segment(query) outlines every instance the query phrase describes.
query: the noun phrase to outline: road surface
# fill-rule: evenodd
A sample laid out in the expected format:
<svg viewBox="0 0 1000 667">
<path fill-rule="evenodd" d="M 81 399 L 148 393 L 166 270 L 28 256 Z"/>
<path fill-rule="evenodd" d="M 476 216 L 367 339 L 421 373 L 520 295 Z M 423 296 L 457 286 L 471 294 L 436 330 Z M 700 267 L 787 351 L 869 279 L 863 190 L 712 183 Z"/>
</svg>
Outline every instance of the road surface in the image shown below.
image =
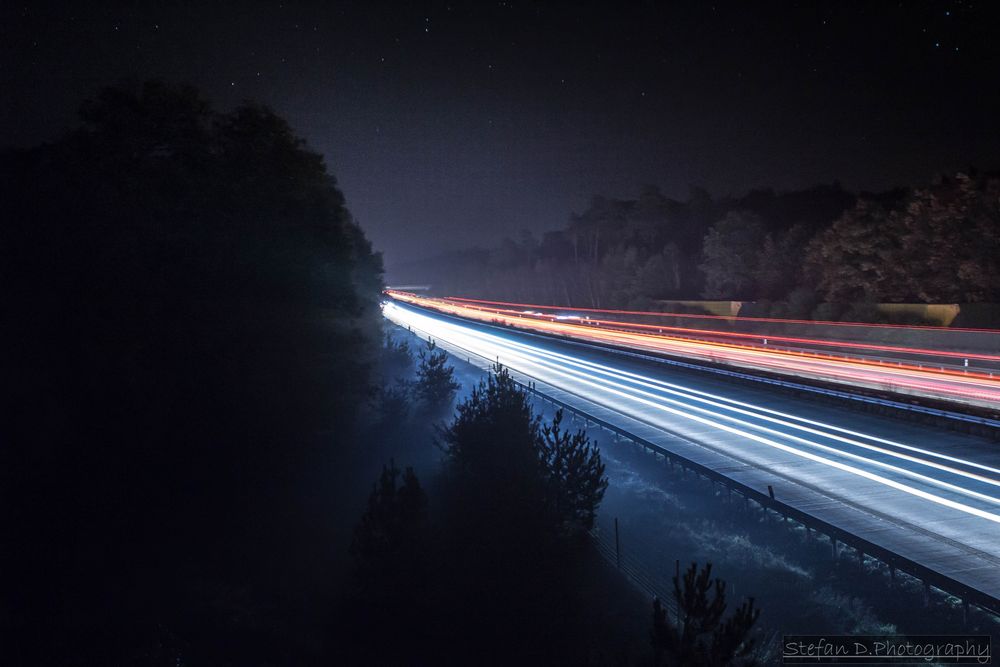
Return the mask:
<svg viewBox="0 0 1000 667">
<path fill-rule="evenodd" d="M 706 332 L 701 340 L 647 330 L 640 332 L 627 328 L 644 325 L 602 320 L 559 319 L 555 316 L 501 309 L 488 309 L 458 301 L 426 298 L 394 291 L 391 295 L 396 300 L 473 320 L 495 322 L 530 331 L 553 334 L 605 345 L 609 344 L 701 362 L 725 365 L 744 370 L 839 385 L 848 388 L 863 388 L 881 393 L 915 397 L 975 408 L 988 414 L 1000 413 L 1000 375 L 991 368 L 969 369 L 948 364 L 943 367 L 939 358 L 930 366 L 899 355 L 899 347 L 873 345 L 845 356 L 826 350 L 777 348 L 773 345 L 756 345 L 710 340 L 711 332 Z M 1000 356 L 993 354 L 969 354 L 975 364 L 996 364 Z M 948 355 L 947 351 L 928 351 L 937 355 Z M 915 355 L 911 348 L 906 354 Z"/>
<path fill-rule="evenodd" d="M 463 320 L 389 301 L 384 308 L 385 317 L 437 342 L 452 353 L 481 363 L 497 361 L 562 400 L 762 492 L 771 484 L 780 500 L 842 529 L 888 549 L 996 599 L 1000 597 L 1000 447 L 996 442 L 774 393 L 766 388 L 729 383 L 722 379 L 549 338 Z"/>
</svg>

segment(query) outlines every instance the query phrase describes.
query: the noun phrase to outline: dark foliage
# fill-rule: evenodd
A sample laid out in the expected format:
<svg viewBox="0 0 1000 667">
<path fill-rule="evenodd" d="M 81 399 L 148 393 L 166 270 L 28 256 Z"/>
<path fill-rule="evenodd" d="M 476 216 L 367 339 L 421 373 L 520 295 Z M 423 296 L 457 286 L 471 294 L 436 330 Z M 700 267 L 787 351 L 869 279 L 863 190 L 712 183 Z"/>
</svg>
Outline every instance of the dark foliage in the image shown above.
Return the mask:
<svg viewBox="0 0 1000 667">
<path fill-rule="evenodd" d="M 392 460 L 382 471 L 370 494 L 367 508 L 355 528 L 350 550 L 354 563 L 353 589 L 342 603 L 341 618 L 344 627 L 335 628 L 333 641 L 338 645 L 332 655 L 338 664 L 424 664 L 424 658 L 432 648 L 433 622 L 440 612 L 433 608 L 432 581 L 434 555 L 427 515 L 428 499 L 412 467 L 401 473 Z"/>
<path fill-rule="evenodd" d="M 562 428 L 563 413 L 560 408 L 551 424 L 543 425 L 538 445 L 538 454 L 543 476 L 545 503 L 554 517 L 561 532 L 571 534 L 582 534 L 593 527 L 597 509 L 608 486 L 608 479 L 604 474 L 605 468 L 598 450 L 583 430 L 573 433 Z"/>
<path fill-rule="evenodd" d="M 475 515 L 496 517 L 496 523 L 522 532 L 531 529 L 543 541 L 566 535 L 577 535 L 590 529 L 608 483 L 599 451 L 582 431 L 572 433 L 562 428 L 562 411 L 558 412 L 551 424 L 543 424 L 534 412 L 526 392 L 517 385 L 506 369 L 498 365 L 458 408 L 455 420 L 441 432 L 447 464 L 461 491 L 463 508 L 477 508 Z"/>
<path fill-rule="evenodd" d="M 458 406 L 453 421 L 440 431 L 441 446 L 445 454 L 445 466 L 448 522 L 454 535 L 462 535 L 455 548 L 466 552 L 469 561 L 488 565 L 500 572 L 512 572 L 519 568 L 529 567 L 536 554 L 547 550 L 552 539 L 552 523 L 542 514 L 543 481 L 538 464 L 536 447 L 541 426 L 525 392 L 518 387 L 507 370 L 499 367 L 475 388 L 470 396 Z"/>
<path fill-rule="evenodd" d="M 810 243 L 807 260 L 821 293 L 828 301 L 1000 302 L 1000 177 L 959 175 L 928 188 L 916 189 L 894 206 L 888 208 L 875 201 L 862 200 Z"/>
<path fill-rule="evenodd" d="M 323 562 L 331 544 L 325 518 L 334 500 L 326 490 L 336 482 L 355 410 L 367 394 L 379 323 L 380 261 L 345 208 L 343 198 L 319 155 L 308 150 L 282 119 L 266 108 L 248 103 L 230 113 L 217 113 L 192 89 L 151 82 L 108 88 L 81 110 L 82 126 L 56 143 L 0 156 L 0 252 L 8 320 L 13 325 L 5 351 L 6 410 L 1 484 L 10 532 L 3 545 L 3 619 L 17 641 L 7 649 L 25 664 L 149 664 L 164 632 L 185 647 L 186 659 L 257 665 L 319 650 L 290 619 L 328 594 Z"/>
<path fill-rule="evenodd" d="M 418 486 L 414 478 L 399 485 L 393 467 L 385 468 L 355 535 L 353 551 L 358 562 L 358 597 L 342 614 L 352 641 L 345 660 L 365 664 L 493 664 L 556 663 L 588 655 L 591 644 L 581 641 L 579 629 L 598 613 L 578 606 L 579 575 L 589 553 L 577 537 L 590 526 L 607 484 L 599 453 L 584 434 L 564 431 L 561 414 L 550 424 L 543 424 L 526 396 L 504 368 L 497 367 L 458 407 L 453 422 L 438 431 L 446 455 L 444 477 L 433 485 L 429 522 L 423 518 L 423 494 L 405 489 Z M 382 633 L 391 628 L 392 642 Z"/>
<path fill-rule="evenodd" d="M 699 267 L 705 277 L 704 297 L 711 299 L 737 299 L 751 296 L 756 289 L 755 275 L 763 264 L 759 255 L 764 246 L 764 228 L 758 216 L 740 211 L 730 211 L 723 219 L 713 225 L 705 236 L 702 248 L 703 259 Z"/>
<path fill-rule="evenodd" d="M 419 361 L 416 374 L 416 379 L 412 387 L 414 398 L 427 409 L 432 410 L 439 409 L 449 405 L 460 385 L 454 379 L 454 370 L 448 363 L 447 353 L 436 349 L 436 344 L 431 340 L 427 340 L 426 349 L 420 351 L 418 355 Z"/>
<path fill-rule="evenodd" d="M 414 363 L 414 356 L 407 340 L 397 340 L 387 331 L 383 341 L 380 362 L 380 373 L 383 378 L 390 377 L 401 377 L 410 371 Z"/>
<path fill-rule="evenodd" d="M 455 419 L 441 433 L 447 459 L 450 466 L 464 477 L 491 476 L 499 473 L 506 477 L 531 479 L 535 460 L 534 449 L 541 419 L 535 415 L 528 396 L 516 383 L 507 369 L 498 365 L 493 372 L 475 388 L 467 399 L 458 405 Z"/>
<path fill-rule="evenodd" d="M 585 211 L 572 215 L 566 228 L 545 233 L 540 242 L 527 232 L 493 250 L 468 250 L 392 269 L 394 281 L 432 283 L 443 293 L 535 303 L 556 303 L 581 307 L 651 307 L 656 300 L 697 298 L 707 286 L 709 293 L 734 298 L 734 292 L 757 298 L 765 290 L 770 298 L 780 298 L 799 285 L 785 281 L 788 275 L 798 281 L 804 244 L 854 203 L 856 197 L 835 184 L 784 193 L 757 189 L 740 198 L 714 198 L 701 188 L 693 188 L 686 200 L 671 199 L 652 186 L 644 187 L 636 200 L 622 200 L 594 197 Z M 778 275 L 768 270 L 776 260 L 792 256 L 795 261 Z M 706 239 L 711 237 L 711 252 L 705 253 Z M 732 280 L 726 273 L 727 267 L 734 270 Z M 727 257 L 738 260 L 729 267 Z M 744 229 L 744 220 L 753 228 Z"/>
<path fill-rule="evenodd" d="M 421 572 L 426 525 L 427 498 L 412 468 L 406 468 L 400 484 L 400 472 L 392 461 L 383 470 L 370 495 L 367 509 L 356 527 L 350 551 L 354 558 L 367 603 L 379 602 L 404 581 L 417 575 Z"/>
<path fill-rule="evenodd" d="M 748 665 L 753 663 L 745 659 L 751 654 L 755 641 L 748 636 L 759 616 L 759 610 L 754 608 L 753 597 L 744 602 L 727 618 L 726 585 L 723 580 L 711 578 L 711 563 L 700 569 L 693 562 L 681 578 L 679 572 L 673 579 L 678 618 L 676 623 L 672 623 L 660 601 L 654 600 L 651 639 L 654 650 L 654 664 L 659 665 L 675 665 L 687 667 L 721 667 L 738 664 Z"/>
<path fill-rule="evenodd" d="M 997 259 L 1000 255 L 1000 178 L 995 174 L 957 175 L 927 187 L 853 195 L 837 184 L 784 193 L 758 189 L 738 198 L 715 198 L 695 188 L 685 202 L 669 198 L 647 186 L 634 201 L 594 197 L 586 211 L 572 215 L 566 228 L 546 233 L 540 243 L 527 232 L 493 250 L 472 250 L 393 268 L 393 278 L 405 282 L 431 282 L 443 293 L 530 303 L 556 303 L 574 307 L 665 309 L 683 313 L 683 304 L 656 302 L 692 298 L 769 301 L 754 310 L 756 315 L 811 317 L 818 319 L 860 318 L 864 321 L 885 321 L 885 315 L 850 308 L 855 303 L 893 302 L 1000 303 Z"/>
<path fill-rule="evenodd" d="M 378 424 L 388 427 L 397 428 L 405 425 L 410 415 L 410 407 L 412 391 L 412 383 L 398 378 L 395 383 L 390 385 L 381 385 L 375 391 L 375 411 Z"/>
</svg>

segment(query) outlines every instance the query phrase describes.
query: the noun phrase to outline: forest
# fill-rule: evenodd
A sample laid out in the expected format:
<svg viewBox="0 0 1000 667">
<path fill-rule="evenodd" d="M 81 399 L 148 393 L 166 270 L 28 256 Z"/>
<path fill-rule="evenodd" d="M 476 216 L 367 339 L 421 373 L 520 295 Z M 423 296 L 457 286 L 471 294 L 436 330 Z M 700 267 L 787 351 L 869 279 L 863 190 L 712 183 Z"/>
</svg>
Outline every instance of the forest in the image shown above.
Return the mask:
<svg viewBox="0 0 1000 667">
<path fill-rule="evenodd" d="M 192 87 L 147 80 L 108 87 L 81 107 L 79 126 L 51 144 L 0 153 L 0 195 L 5 217 L 0 243 L 9 327 L 4 363 L 5 445 L 0 452 L 0 489 L 7 537 L 0 546 L 0 615 L 11 665 L 149 665 L 447 664 L 580 661 L 749 655 L 757 612 L 744 601 L 716 639 L 727 605 L 721 583 L 693 564 L 675 591 L 687 596 L 692 631 L 681 633 L 589 549 L 587 535 L 608 484 L 600 452 L 584 432 L 567 429 L 560 414 L 545 422 L 503 367 L 467 383 L 471 392 L 460 401 L 448 356 L 424 340 L 418 351 L 386 329 L 381 314 L 382 266 L 323 162 L 274 111 L 250 101 L 229 112 L 217 111 Z M 630 630 L 607 609 L 626 609 Z"/>
<path fill-rule="evenodd" d="M 355 412 L 368 399 L 381 336 L 381 261 L 347 210 L 342 194 L 323 163 L 273 110 L 251 103 L 220 113 L 192 87 L 152 81 L 108 87 L 82 106 L 78 127 L 53 143 L 0 154 L 0 192 L 4 221 L 0 242 L 9 328 L 5 350 L 5 435 L 0 475 L 8 536 L 0 547 L 3 569 L 2 613 L 12 664 L 275 664 L 282 655 L 310 655 L 334 599 L 329 577 L 341 504 L 351 489 Z"/>
<path fill-rule="evenodd" d="M 596 196 L 582 213 L 572 214 L 566 227 L 537 236 L 526 230 L 490 249 L 476 248 L 390 267 L 389 278 L 393 284 L 429 284 L 435 294 L 584 307 L 663 310 L 662 300 L 736 300 L 756 302 L 755 314 L 779 317 L 869 321 L 878 319 L 870 303 L 997 303 L 1000 299 L 1000 179 L 996 174 L 973 171 L 936 178 L 932 185 L 853 194 L 836 183 L 795 191 L 754 190 L 741 197 L 714 197 L 701 188 L 693 188 L 685 201 L 668 198 L 655 186 L 643 187 L 636 199 L 625 200 Z M 670 304 L 673 313 L 683 306 Z"/>
</svg>

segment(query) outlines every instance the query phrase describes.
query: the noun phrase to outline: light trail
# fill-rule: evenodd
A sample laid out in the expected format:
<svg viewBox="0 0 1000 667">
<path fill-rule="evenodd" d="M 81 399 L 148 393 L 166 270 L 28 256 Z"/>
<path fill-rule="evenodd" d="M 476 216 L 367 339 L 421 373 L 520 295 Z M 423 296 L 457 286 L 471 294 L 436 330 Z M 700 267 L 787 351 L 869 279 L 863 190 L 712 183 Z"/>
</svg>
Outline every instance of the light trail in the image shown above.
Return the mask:
<svg viewBox="0 0 1000 667">
<path fill-rule="evenodd" d="M 440 341 L 456 345 L 486 359 L 500 358 L 501 363 L 546 383 L 576 391 L 589 400 L 606 405 L 648 423 L 651 418 L 649 410 L 693 423 L 850 474 L 940 506 L 995 523 L 1000 523 L 1000 515 L 953 497 L 959 496 L 993 505 L 1000 505 L 1000 497 L 955 483 L 959 477 L 973 484 L 1000 487 L 1000 469 L 969 460 L 862 434 L 814 420 L 806 420 L 751 404 L 657 380 L 651 377 L 545 349 L 398 307 L 390 303 L 385 308 L 386 316 L 401 325 L 415 328 Z M 858 449 L 921 466 L 926 475 L 849 449 Z M 901 452 L 871 443 L 877 442 L 907 451 Z M 944 465 L 932 459 L 947 460 L 954 465 Z M 854 434 L 850 439 L 839 434 L 846 431 Z M 622 401 L 609 403 L 608 396 L 616 397 Z M 971 472 L 960 467 L 973 468 L 982 472 Z M 766 427 L 754 420 L 768 422 Z"/>
<path fill-rule="evenodd" d="M 813 320 L 717 315 L 605 309 L 595 308 L 576 308 L 514 302 L 496 301 L 458 297 L 444 297 L 443 300 L 456 302 L 481 304 L 535 310 L 565 310 L 577 312 L 600 313 L 623 315 L 636 315 L 656 317 L 669 317 L 727 321 L 763 322 L 768 323 L 818 325 L 841 327 L 854 327 L 896 329 L 911 329 L 954 332 L 979 332 L 1000 334 L 998 329 L 948 327 L 933 325 L 910 325 Z"/>
<path fill-rule="evenodd" d="M 390 295 L 397 300 L 461 317 L 486 322 L 495 322 L 522 329 L 603 344 L 609 344 L 760 371 L 878 390 L 962 403 L 992 409 L 1000 409 L 1000 378 L 985 373 L 933 369 L 903 362 L 884 363 L 878 360 L 836 357 L 828 354 L 754 347 L 725 342 L 695 340 L 643 332 L 627 331 L 600 325 L 603 320 L 586 322 L 560 321 L 555 319 L 525 318 L 523 312 L 484 310 L 476 306 L 394 292 Z"/>
<path fill-rule="evenodd" d="M 813 428 L 770 416 L 758 407 L 745 404 L 749 409 L 726 405 L 727 399 L 713 400 L 703 397 L 712 395 L 704 392 L 695 392 L 648 377 L 581 360 L 553 352 L 547 352 L 548 356 L 572 367 L 584 369 L 585 373 L 626 380 L 632 384 L 647 387 L 742 415 L 769 422 L 882 454 L 978 481 L 986 484 L 1000 487 L 1000 479 L 994 479 L 856 440 L 824 432 L 818 428 Z M 757 430 L 791 439 L 800 443 L 885 468 L 967 495 L 973 496 L 1000 505 L 1000 499 L 956 486 L 915 472 L 814 442 L 807 439 L 771 428 L 756 426 Z M 655 399 L 659 398 L 675 405 L 683 405 L 698 412 L 715 415 L 727 420 L 742 423 L 739 419 L 713 412 L 709 409 L 684 403 L 645 391 L 638 391 L 640 395 Z M 999 469 L 953 458 L 956 462 L 982 468 L 1000 475 Z M 504 343 L 510 347 L 529 350 L 528 346 L 511 341 Z M 533 361 L 554 369 L 552 364 L 537 359 Z M 573 373 L 578 379 L 585 378 L 585 374 Z M 817 426 L 828 427 L 820 422 L 814 422 Z M 932 456 L 936 453 L 923 451 Z"/>
<path fill-rule="evenodd" d="M 965 352 L 901 346 L 784 336 L 769 334 L 723 331 L 621 321 L 589 318 L 586 323 L 590 325 L 604 325 L 632 329 L 641 329 L 651 333 L 672 332 L 685 335 L 687 339 L 693 336 L 709 336 L 746 340 L 780 342 L 813 347 L 828 347 L 881 353 L 888 356 L 895 355 L 905 355 L 929 357 L 939 357 L 977 361 L 995 362 L 1000 361 L 1000 355 L 971 352 Z M 464 306 L 482 312 L 518 317 L 522 317 L 528 313 L 521 311 L 474 305 Z M 531 316 L 555 321 L 565 318 L 558 315 L 536 311 Z M 441 301 L 446 302 L 455 301 L 454 297 Z M 998 345 L 1000 345 L 1000 335 L 998 335 Z"/>
</svg>

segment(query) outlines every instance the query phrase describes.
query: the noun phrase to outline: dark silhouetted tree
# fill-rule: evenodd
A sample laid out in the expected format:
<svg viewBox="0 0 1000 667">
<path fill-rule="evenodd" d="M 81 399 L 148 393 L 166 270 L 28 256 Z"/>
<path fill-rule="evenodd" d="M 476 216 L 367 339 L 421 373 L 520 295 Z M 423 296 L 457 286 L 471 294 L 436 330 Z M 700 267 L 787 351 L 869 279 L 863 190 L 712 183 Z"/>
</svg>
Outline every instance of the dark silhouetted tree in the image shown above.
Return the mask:
<svg viewBox="0 0 1000 667">
<path fill-rule="evenodd" d="M 355 529 L 350 551 L 355 560 L 362 586 L 370 593 L 374 587 L 388 595 L 404 580 L 411 580 L 422 564 L 427 505 L 427 498 L 412 468 L 408 468 L 401 474 L 391 460 L 389 465 L 385 466 L 369 497 L 368 506 Z"/>
<path fill-rule="evenodd" d="M 518 386 L 506 369 L 498 365 L 459 407 L 454 421 L 440 432 L 448 467 L 465 493 L 467 506 L 481 505 L 497 516 L 500 522 L 518 526 L 517 531 L 533 529 L 551 538 L 575 535 L 590 528 L 608 483 L 599 451 L 582 430 L 574 433 L 563 429 L 561 410 L 550 424 L 544 424 L 534 412 L 527 393 Z"/>
<path fill-rule="evenodd" d="M 904 269 L 907 295 L 923 302 L 970 302 L 1000 299 L 1000 183 L 1000 179 L 976 178 L 961 173 L 938 186 L 916 190 L 899 217 L 900 248 L 894 262 Z"/>
<path fill-rule="evenodd" d="M 543 476 L 546 502 L 560 531 L 566 534 L 580 534 L 592 528 L 597 511 L 608 485 L 608 480 L 604 473 L 605 469 L 599 450 L 591 441 L 584 431 L 571 432 L 562 428 L 563 411 L 559 409 L 551 423 L 542 427 L 537 447 Z"/>
<path fill-rule="evenodd" d="M 519 479 L 525 482 L 538 481 L 535 448 L 541 421 L 534 413 L 527 395 L 515 382 L 506 368 L 496 365 L 492 373 L 475 387 L 468 398 L 458 405 L 454 420 L 439 433 L 449 468 L 459 477 L 471 480 L 474 485 L 487 482 L 492 484 Z"/>
<path fill-rule="evenodd" d="M 725 581 L 711 578 L 711 563 L 699 570 L 696 563 L 692 563 L 683 576 L 673 576 L 674 594 L 679 619 L 673 624 L 659 600 L 654 600 L 651 639 L 654 651 L 654 664 L 689 667 L 722 667 L 738 664 L 753 664 L 747 659 L 754 647 L 755 641 L 749 635 L 759 616 L 759 610 L 754 608 L 753 597 L 741 604 L 728 618 L 724 618 L 727 607 Z"/>
<path fill-rule="evenodd" d="M 387 331 L 384 336 L 380 362 L 380 371 L 384 377 L 397 377 L 409 373 L 414 363 L 414 356 L 409 344 L 406 340 L 397 340 Z"/>
<path fill-rule="evenodd" d="M 411 467 L 401 474 L 392 460 L 384 468 L 370 495 L 367 508 L 355 528 L 350 550 L 355 566 L 355 590 L 346 614 L 351 634 L 340 639 L 349 643 L 340 654 L 355 654 L 351 664 L 410 664 L 415 654 L 422 655 L 427 651 L 432 620 L 428 579 L 432 571 L 428 536 L 427 497 Z M 391 632 L 391 640 L 387 640 L 386 632 Z"/>
<path fill-rule="evenodd" d="M 437 350 L 436 345 L 432 340 L 427 340 L 426 349 L 420 351 L 418 355 L 419 361 L 413 389 L 414 395 L 426 407 L 430 409 L 437 409 L 450 403 L 460 385 L 454 379 L 454 368 L 448 364 L 448 355 L 441 350 Z"/>
<path fill-rule="evenodd" d="M 637 274 L 637 292 L 638 296 L 654 299 L 661 299 L 677 296 L 682 284 L 681 279 L 682 264 L 679 251 L 676 245 L 669 243 L 659 252 L 650 256 L 642 265 Z"/>
<path fill-rule="evenodd" d="M 759 218 L 753 213 L 732 211 L 710 228 L 704 238 L 702 263 L 698 265 L 705 277 L 704 297 L 712 299 L 739 299 L 753 295 L 760 252 L 764 243 L 764 230 Z"/>
<path fill-rule="evenodd" d="M 407 420 L 410 415 L 410 408 L 412 389 L 412 383 L 404 379 L 398 378 L 393 384 L 386 383 L 376 388 L 374 399 L 377 424 L 385 430 L 395 430 L 406 426 Z"/>
<path fill-rule="evenodd" d="M 564 653 L 580 646 L 578 638 L 558 637 L 567 628 L 566 619 L 575 614 L 573 592 L 580 586 L 575 574 L 586 551 L 577 536 L 591 523 L 606 486 L 600 455 L 584 434 L 563 431 L 561 415 L 552 425 L 544 425 L 535 413 L 528 394 L 518 386 L 507 370 L 499 365 L 458 405 L 454 420 L 438 432 L 446 463 L 442 487 L 448 573 L 448 589 L 455 591 L 461 610 L 450 623 L 463 629 L 457 634 L 477 645 L 489 646 L 490 662 L 531 663 L 558 663 L 575 659 L 549 657 L 556 642 Z M 481 600 L 481 604 L 467 604 L 468 599 Z"/>
<path fill-rule="evenodd" d="M 899 254 L 899 237 L 898 220 L 876 203 L 866 199 L 859 199 L 856 205 L 845 213 L 829 228 L 812 240 L 807 251 L 807 269 L 825 300 L 832 302 L 847 303 L 901 296 L 905 288 L 902 283 L 904 276 L 896 260 Z"/>
<path fill-rule="evenodd" d="M 827 301 L 846 303 L 890 301 L 953 302 L 965 303 L 1000 299 L 1000 264 L 997 259 L 1000 253 L 1000 179 L 959 174 L 936 185 L 912 191 L 901 203 L 897 196 L 887 201 L 893 207 L 888 209 L 872 198 L 862 198 L 809 245 L 807 268 Z"/>
<path fill-rule="evenodd" d="M 217 112 L 190 87 L 148 81 L 109 87 L 82 108 L 80 126 L 59 141 L 28 150 L 0 153 L 0 266 L 4 266 L 5 308 L 17 325 L 5 374 L 18 391 L 6 408 L 17 415 L 4 439 L 3 506 L 14 507 L 11 542 L 20 545 L 9 570 L 20 574 L 9 596 L 18 622 L 29 628 L 18 649 L 25 663 L 127 662 L 129 638 L 161 625 L 183 641 L 212 636 L 211 623 L 220 623 L 248 655 L 213 656 L 227 641 L 200 641 L 190 652 L 193 661 L 251 664 L 274 661 L 248 641 L 280 643 L 218 610 L 214 590 L 246 590 L 254 605 L 290 599 L 308 589 L 312 601 L 329 589 L 326 568 L 292 567 L 292 562 L 320 563 L 327 555 L 329 509 L 314 501 L 348 475 L 333 463 L 347 451 L 356 410 L 368 397 L 380 333 L 381 261 L 345 208 L 344 199 L 320 155 L 310 150 L 283 119 L 265 107 L 247 103 L 228 113 Z M 287 633 L 281 650 L 286 656 L 306 649 Z M 73 647 L 70 657 L 45 653 Z"/>
<path fill-rule="evenodd" d="M 787 297 L 792 290 L 803 284 L 803 258 L 809 238 L 807 228 L 797 225 L 788 230 L 766 236 L 757 259 L 754 274 L 755 289 L 754 294 L 755 298 L 778 299 Z"/>
</svg>

